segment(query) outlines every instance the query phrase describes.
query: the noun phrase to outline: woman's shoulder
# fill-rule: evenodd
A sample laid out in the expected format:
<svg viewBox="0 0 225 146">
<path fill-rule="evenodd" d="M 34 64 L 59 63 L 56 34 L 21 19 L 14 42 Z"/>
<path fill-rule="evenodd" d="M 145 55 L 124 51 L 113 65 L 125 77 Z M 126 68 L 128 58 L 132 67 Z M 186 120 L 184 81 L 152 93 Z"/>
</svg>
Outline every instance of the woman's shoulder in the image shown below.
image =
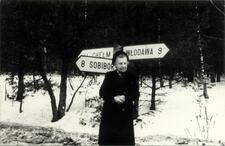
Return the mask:
<svg viewBox="0 0 225 146">
<path fill-rule="evenodd" d="M 107 72 L 105 76 L 115 76 L 116 74 L 116 70 L 112 71 Z"/>
</svg>

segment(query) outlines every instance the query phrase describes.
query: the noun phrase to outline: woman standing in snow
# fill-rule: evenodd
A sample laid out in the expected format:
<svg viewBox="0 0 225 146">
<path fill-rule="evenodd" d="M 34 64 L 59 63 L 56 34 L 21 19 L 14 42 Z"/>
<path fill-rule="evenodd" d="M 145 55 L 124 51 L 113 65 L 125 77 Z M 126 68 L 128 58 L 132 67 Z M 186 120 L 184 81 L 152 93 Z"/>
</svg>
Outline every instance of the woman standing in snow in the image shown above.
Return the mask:
<svg viewBox="0 0 225 146">
<path fill-rule="evenodd" d="M 127 71 L 129 58 L 125 52 L 121 51 L 117 51 L 114 55 L 112 61 L 113 64 L 117 70 L 106 73 L 105 78 L 102 85 L 100 89 L 100 97 L 104 99 L 103 109 L 102 114 L 99 133 L 99 142 L 98 140 L 99 145 L 134 145 L 135 143 L 134 135 L 133 118 L 133 103 L 139 96 L 139 88 L 138 79 L 134 75 Z"/>
</svg>

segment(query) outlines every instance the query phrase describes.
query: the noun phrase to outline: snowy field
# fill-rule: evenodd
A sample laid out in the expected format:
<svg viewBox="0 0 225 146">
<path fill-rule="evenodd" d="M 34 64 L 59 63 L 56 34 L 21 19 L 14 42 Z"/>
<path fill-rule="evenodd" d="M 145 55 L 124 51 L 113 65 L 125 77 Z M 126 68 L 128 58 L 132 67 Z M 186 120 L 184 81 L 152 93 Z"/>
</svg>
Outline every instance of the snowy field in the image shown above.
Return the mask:
<svg viewBox="0 0 225 146">
<path fill-rule="evenodd" d="M 151 95 L 151 89 L 143 85 L 140 89 L 141 95 L 139 105 L 139 119 L 134 121 L 135 125 L 135 135 L 139 144 L 166 144 L 159 141 L 161 137 L 182 137 L 190 139 L 199 139 L 225 142 L 225 89 L 225 78 L 223 77 L 219 83 L 208 83 L 208 91 L 209 99 L 205 100 L 201 95 L 203 91 L 193 84 L 189 82 L 186 87 L 181 82 L 174 85 L 172 89 L 169 89 L 168 86 L 160 89 L 156 91 L 156 111 L 149 111 Z M 51 123 L 52 114 L 50 102 L 50 98 L 46 91 L 40 90 L 34 93 L 29 91 L 23 103 L 23 112 L 19 114 L 19 103 L 5 98 L 6 90 L 10 97 L 12 93 L 12 88 L 5 80 L 7 76 L 5 75 L 0 75 L 0 122 L 26 124 L 36 126 L 52 127 L 62 129 L 67 132 L 80 133 L 84 133 L 98 135 L 99 123 L 98 118 L 101 114 L 95 110 L 101 103 L 98 92 L 104 76 L 99 76 L 95 79 L 88 77 L 76 95 L 76 96 L 69 112 L 59 121 Z M 83 79 L 83 77 L 70 77 L 69 79 L 74 90 L 70 87 L 69 81 L 67 87 L 67 106 L 69 105 L 72 95 Z M 51 80 L 59 85 L 60 77 L 59 75 L 52 75 Z M 54 93 L 58 101 L 59 91 L 59 86 L 54 86 Z M 152 140 L 143 140 L 144 138 L 153 136 L 152 135 L 156 136 L 154 140 L 159 142 L 152 143 Z M 25 80 L 31 80 L 28 76 Z M 165 85 L 169 84 L 166 80 Z"/>
</svg>

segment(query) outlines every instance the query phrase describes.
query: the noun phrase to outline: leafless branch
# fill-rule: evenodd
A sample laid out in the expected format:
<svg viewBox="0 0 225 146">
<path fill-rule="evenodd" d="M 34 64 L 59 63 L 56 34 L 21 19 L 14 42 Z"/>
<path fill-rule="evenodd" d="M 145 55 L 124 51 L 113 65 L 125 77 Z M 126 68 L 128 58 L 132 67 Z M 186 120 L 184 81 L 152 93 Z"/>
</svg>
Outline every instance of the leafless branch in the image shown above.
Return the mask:
<svg viewBox="0 0 225 146">
<path fill-rule="evenodd" d="M 83 80 L 80 85 L 74 93 L 72 97 L 72 99 L 66 111 L 68 112 L 69 111 L 72 104 L 75 96 L 76 94 L 83 84 L 87 76 L 86 74 Z"/>
<path fill-rule="evenodd" d="M 71 79 L 69 77 L 69 83 L 72 90 L 74 91 L 74 89 L 71 83 Z"/>
<path fill-rule="evenodd" d="M 220 8 L 217 7 L 213 1 L 214 0 L 210 0 L 211 4 L 223 15 L 225 16 L 224 10 L 223 12 Z"/>
<path fill-rule="evenodd" d="M 152 88 L 152 87 L 143 81 L 143 85 L 144 83 L 147 87 Z"/>
<path fill-rule="evenodd" d="M 219 40 L 224 41 L 224 39 L 222 38 L 211 36 L 207 36 L 209 35 L 202 34 L 202 36 L 203 36 L 210 39 Z"/>
<path fill-rule="evenodd" d="M 182 79 L 178 80 L 177 80 L 173 83 L 171 84 L 174 85 L 177 83 L 182 81 Z M 157 87 L 156 90 L 161 89 L 159 88 L 163 88 L 168 86 L 170 85 L 165 85 L 162 87 Z"/>
</svg>

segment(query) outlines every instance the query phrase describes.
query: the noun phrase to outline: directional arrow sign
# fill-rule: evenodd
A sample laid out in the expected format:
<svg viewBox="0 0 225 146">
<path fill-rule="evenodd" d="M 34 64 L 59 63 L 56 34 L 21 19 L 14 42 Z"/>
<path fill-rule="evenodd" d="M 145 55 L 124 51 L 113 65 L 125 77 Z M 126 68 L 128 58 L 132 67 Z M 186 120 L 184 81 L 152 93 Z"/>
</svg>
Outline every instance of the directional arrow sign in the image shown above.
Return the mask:
<svg viewBox="0 0 225 146">
<path fill-rule="evenodd" d="M 100 58 L 96 57 L 84 56 L 80 56 L 76 62 L 76 64 L 78 67 L 80 71 L 91 72 L 101 73 L 105 73 L 109 71 L 112 71 L 113 69 L 112 64 L 110 63 L 112 63 L 111 59 Z"/>
<path fill-rule="evenodd" d="M 77 61 L 76 60 L 76 64 L 80 70 L 81 71 L 89 72 L 104 73 L 114 70 L 111 64 L 111 60 L 113 56 L 113 47 L 108 47 L 108 48 L 86 49 L 81 52 Z M 160 43 L 158 44 L 148 44 L 144 45 L 126 46 L 125 45 L 124 50 L 128 55 L 130 60 L 152 59 L 157 58 L 162 58 L 166 55 L 169 50 L 167 47 L 164 43 Z"/>
<path fill-rule="evenodd" d="M 163 43 L 158 43 L 160 44 L 148 44 L 144 45 L 126 46 L 125 45 L 124 50 L 128 55 L 130 60 L 150 59 L 162 58 L 167 54 L 169 50 L 167 46 Z M 82 51 L 79 56 L 83 55 L 84 56 L 91 56 L 105 58 L 112 59 L 113 55 L 113 47 L 110 47 L 106 48 L 88 49 L 82 50 Z"/>
<path fill-rule="evenodd" d="M 136 60 L 145 59 L 162 58 L 166 55 L 169 50 L 165 44 L 164 43 L 160 43 L 158 44 L 151 44 L 141 45 L 129 46 L 125 46 L 124 49 L 124 53 L 125 51 L 128 55 L 130 60 Z"/>
<path fill-rule="evenodd" d="M 113 47 L 109 47 L 107 48 L 103 48 L 89 49 L 82 50 L 80 54 L 79 55 L 79 56 L 83 55 L 84 56 L 91 56 L 105 58 L 112 59 L 113 55 Z"/>
</svg>

